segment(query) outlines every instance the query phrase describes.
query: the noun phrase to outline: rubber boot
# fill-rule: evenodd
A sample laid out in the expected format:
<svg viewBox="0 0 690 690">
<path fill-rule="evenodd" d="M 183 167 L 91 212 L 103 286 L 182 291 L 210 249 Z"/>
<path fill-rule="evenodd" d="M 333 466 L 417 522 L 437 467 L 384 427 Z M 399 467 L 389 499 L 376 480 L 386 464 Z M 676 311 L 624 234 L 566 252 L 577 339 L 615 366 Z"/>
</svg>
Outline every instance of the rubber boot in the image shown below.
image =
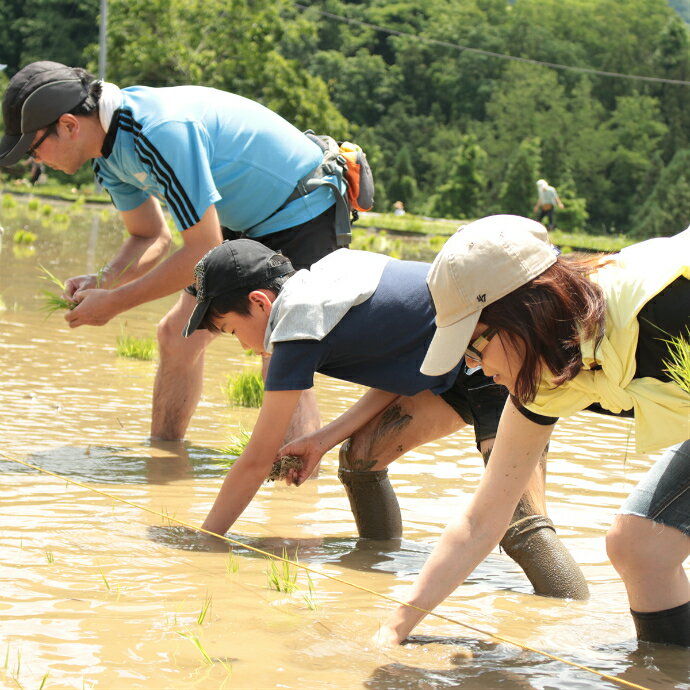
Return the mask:
<svg viewBox="0 0 690 690">
<path fill-rule="evenodd" d="M 351 470 L 344 467 L 347 463 L 347 454 L 349 447 L 349 440 L 341 445 L 338 476 L 346 491 L 360 538 L 381 540 L 398 539 L 402 534 L 402 523 L 399 505 L 395 493 L 388 477 L 388 470 L 368 471 Z"/>
<path fill-rule="evenodd" d="M 532 515 L 520 519 L 509 527 L 500 544 L 505 551 L 523 570 L 533 586 L 536 595 L 583 600 L 589 597 L 588 585 L 580 569 L 557 535 L 552 521 L 544 515 Z"/>
<path fill-rule="evenodd" d="M 690 602 L 670 609 L 653 612 L 637 612 L 631 609 L 631 613 L 635 624 L 638 640 L 645 642 L 656 643 L 686 647 L 690 647 Z"/>
<path fill-rule="evenodd" d="M 534 494 L 526 491 L 521 498 L 512 517 L 511 524 L 500 543 L 505 552 L 521 567 L 530 581 L 536 595 L 582 600 L 589 599 L 588 585 L 581 570 L 557 535 L 553 523 L 545 514 L 543 483 L 540 489 L 533 488 Z M 542 480 L 545 484 L 546 470 L 546 453 L 540 460 Z M 490 452 L 484 455 L 485 465 L 490 461 Z"/>
</svg>

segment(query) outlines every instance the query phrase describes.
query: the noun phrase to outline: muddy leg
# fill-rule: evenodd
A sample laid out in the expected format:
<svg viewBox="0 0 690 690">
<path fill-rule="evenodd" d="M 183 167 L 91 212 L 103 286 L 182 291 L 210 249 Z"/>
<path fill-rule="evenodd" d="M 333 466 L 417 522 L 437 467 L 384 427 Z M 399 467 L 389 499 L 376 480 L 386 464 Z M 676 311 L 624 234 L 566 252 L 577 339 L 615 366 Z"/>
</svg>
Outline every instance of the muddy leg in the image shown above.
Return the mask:
<svg viewBox="0 0 690 690">
<path fill-rule="evenodd" d="M 402 533 L 402 523 L 398 501 L 388 476 L 387 465 L 405 452 L 426 442 L 449 434 L 461 427 L 463 422 L 450 406 L 437 396 L 427 391 L 411 397 L 400 397 L 380 414 L 341 444 L 338 475 L 345 488 L 360 537 L 380 540 L 401 538 Z"/>
<path fill-rule="evenodd" d="M 539 464 L 513 515 L 511 524 L 500 544 L 505 551 L 524 571 L 538 595 L 582 600 L 589 597 L 588 585 L 579 567 L 556 534 L 555 527 L 546 514 L 544 491 L 546 471 L 546 448 Z M 482 453 L 486 464 L 489 460 L 491 449 L 486 447 L 493 444 L 493 440 L 482 442 Z"/>
</svg>

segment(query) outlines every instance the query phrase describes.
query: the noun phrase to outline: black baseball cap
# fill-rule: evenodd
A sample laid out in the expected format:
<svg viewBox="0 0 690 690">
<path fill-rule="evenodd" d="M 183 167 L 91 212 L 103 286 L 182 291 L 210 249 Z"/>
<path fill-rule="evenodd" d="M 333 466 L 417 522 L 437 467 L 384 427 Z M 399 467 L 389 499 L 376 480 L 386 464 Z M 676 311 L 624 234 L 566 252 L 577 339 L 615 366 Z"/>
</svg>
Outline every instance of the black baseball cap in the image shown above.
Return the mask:
<svg viewBox="0 0 690 690">
<path fill-rule="evenodd" d="M 52 61 L 40 61 L 29 64 L 13 76 L 4 95 L 2 106 L 5 133 L 0 143 L 0 166 L 11 166 L 22 158 L 30 147 L 37 131 L 54 123 L 64 114 L 69 112 L 85 101 L 89 94 L 89 85 L 83 83 L 79 73 L 73 68 Z"/>
<path fill-rule="evenodd" d="M 214 298 L 221 296 L 231 296 L 249 292 L 266 286 L 275 278 L 294 272 L 294 268 L 287 257 L 254 240 L 244 238 L 235 240 L 227 240 L 207 253 L 197 264 L 194 271 L 196 280 L 197 304 L 183 332 L 184 337 L 188 337 L 196 330 L 207 312 Z"/>
</svg>

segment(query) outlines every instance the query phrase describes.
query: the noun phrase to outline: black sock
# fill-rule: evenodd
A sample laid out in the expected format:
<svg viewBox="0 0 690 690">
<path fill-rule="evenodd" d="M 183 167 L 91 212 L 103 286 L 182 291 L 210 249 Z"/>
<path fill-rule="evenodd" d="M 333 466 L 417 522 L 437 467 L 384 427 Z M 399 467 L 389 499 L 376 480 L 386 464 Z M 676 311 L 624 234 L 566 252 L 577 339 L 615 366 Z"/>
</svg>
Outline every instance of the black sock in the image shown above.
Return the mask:
<svg viewBox="0 0 690 690">
<path fill-rule="evenodd" d="M 631 613 L 635 624 L 638 639 L 641 641 L 690 647 L 690 601 L 679 606 L 665 610 L 650 612 L 638 612 L 631 609 Z"/>
</svg>

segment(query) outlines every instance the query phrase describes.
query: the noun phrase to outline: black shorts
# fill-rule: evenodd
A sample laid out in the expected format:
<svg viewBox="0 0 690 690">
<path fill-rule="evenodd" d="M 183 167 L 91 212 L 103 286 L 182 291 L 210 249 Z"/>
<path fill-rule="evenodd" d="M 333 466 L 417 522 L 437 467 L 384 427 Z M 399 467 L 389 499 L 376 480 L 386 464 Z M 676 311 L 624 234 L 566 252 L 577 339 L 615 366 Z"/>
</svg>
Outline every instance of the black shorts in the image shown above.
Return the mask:
<svg viewBox="0 0 690 690">
<path fill-rule="evenodd" d="M 476 443 L 478 448 L 481 441 L 488 439 L 495 438 L 499 421 L 508 395 L 508 390 L 503 386 L 497 384 L 480 369 L 472 370 L 470 374 L 463 363 L 459 374 L 452 387 L 441 394 L 442 398 L 459 414 L 466 423 L 474 426 Z"/>
<path fill-rule="evenodd" d="M 320 259 L 340 248 L 337 242 L 335 227 L 335 212 L 336 208 L 335 204 L 318 216 L 300 225 L 261 237 L 256 239 L 266 246 L 280 252 L 289 258 L 295 270 L 307 268 Z M 223 239 L 231 240 L 241 238 L 243 234 L 222 227 Z M 184 290 L 193 296 L 196 296 L 196 285 L 191 285 Z"/>
</svg>

